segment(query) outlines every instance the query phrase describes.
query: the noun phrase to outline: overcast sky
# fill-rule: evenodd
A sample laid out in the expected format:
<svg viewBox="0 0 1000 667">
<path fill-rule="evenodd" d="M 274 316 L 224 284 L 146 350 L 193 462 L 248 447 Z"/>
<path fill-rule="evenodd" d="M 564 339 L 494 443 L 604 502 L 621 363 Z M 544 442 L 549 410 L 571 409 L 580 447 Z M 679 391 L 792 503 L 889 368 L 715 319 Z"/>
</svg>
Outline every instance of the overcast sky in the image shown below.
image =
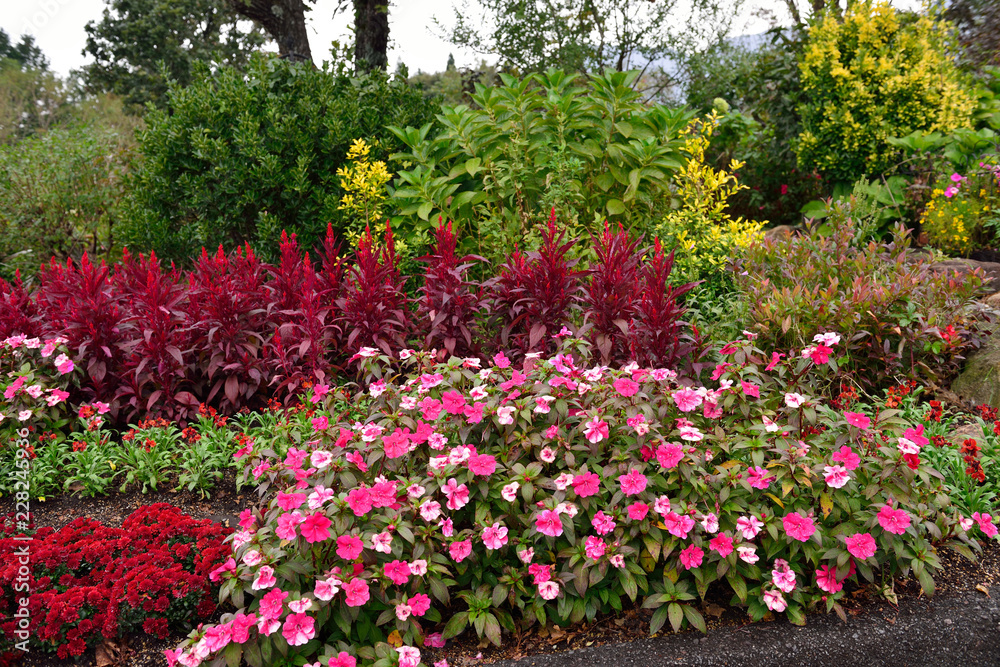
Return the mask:
<svg viewBox="0 0 1000 667">
<path fill-rule="evenodd" d="M 106 0 L 1 0 L 4 6 L 0 11 L 0 25 L 15 41 L 23 34 L 32 34 L 50 62 L 53 70 L 62 74 L 86 64 L 87 60 L 81 53 L 86 41 L 85 25 L 90 21 L 100 19 Z M 480 60 L 476 54 L 459 50 L 439 37 L 432 20 L 435 16 L 447 23 L 452 14 L 453 0 L 394 0 L 390 13 L 390 34 L 393 46 L 388 58 L 392 69 L 400 59 L 408 66 L 411 73 L 440 71 L 445 68 L 449 53 L 454 53 L 458 66 L 473 66 Z M 331 19 L 336 0 L 316 0 L 308 17 L 310 42 L 314 60 L 320 62 L 329 57 L 329 46 L 334 39 L 346 40 L 351 16 L 343 15 Z M 751 34 L 765 30 L 767 26 L 765 22 L 748 14 L 735 26 L 737 34 Z M 771 6 L 781 18 L 787 15 L 781 0 L 759 0 L 758 6 Z M 911 7 L 919 6 L 919 0 L 894 0 L 893 5 Z"/>
</svg>

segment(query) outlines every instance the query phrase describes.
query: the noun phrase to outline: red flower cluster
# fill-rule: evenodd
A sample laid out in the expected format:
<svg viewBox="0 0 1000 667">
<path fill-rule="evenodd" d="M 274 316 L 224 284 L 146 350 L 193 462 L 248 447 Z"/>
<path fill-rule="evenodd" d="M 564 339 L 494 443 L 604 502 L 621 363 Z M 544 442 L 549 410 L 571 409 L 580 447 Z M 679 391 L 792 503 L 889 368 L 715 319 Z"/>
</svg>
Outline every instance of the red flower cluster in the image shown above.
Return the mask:
<svg viewBox="0 0 1000 667">
<path fill-rule="evenodd" d="M 163 503 L 141 507 L 124 521 L 121 529 L 106 527 L 89 518 L 79 518 L 57 531 L 45 526 L 37 531 L 30 543 L 31 643 L 43 651 L 54 651 L 63 661 L 81 655 L 87 647 L 139 629 L 159 637 L 167 637 L 171 625 L 188 627 L 192 621 L 209 618 L 215 610 L 215 593 L 207 575 L 231 553 L 223 540 L 230 530 L 209 520 L 195 521 L 171 505 Z M 15 653 L 11 644 L 15 624 L 10 620 L 20 595 L 14 588 L 20 566 L 14 554 L 27 542 L 12 539 L 18 534 L 12 521 L 5 519 L 0 524 L 0 616 L 0 665 L 12 664 Z"/>
<path fill-rule="evenodd" d="M 924 421 L 929 421 L 940 422 L 943 415 L 943 409 L 940 401 L 932 400 L 929 403 L 930 409 L 924 417 Z"/>
<path fill-rule="evenodd" d="M 960 452 L 963 456 L 963 460 L 967 463 L 966 473 L 972 478 L 981 483 L 985 482 L 985 473 L 979 460 L 981 449 L 976 439 L 970 438 L 963 441 Z"/>
</svg>

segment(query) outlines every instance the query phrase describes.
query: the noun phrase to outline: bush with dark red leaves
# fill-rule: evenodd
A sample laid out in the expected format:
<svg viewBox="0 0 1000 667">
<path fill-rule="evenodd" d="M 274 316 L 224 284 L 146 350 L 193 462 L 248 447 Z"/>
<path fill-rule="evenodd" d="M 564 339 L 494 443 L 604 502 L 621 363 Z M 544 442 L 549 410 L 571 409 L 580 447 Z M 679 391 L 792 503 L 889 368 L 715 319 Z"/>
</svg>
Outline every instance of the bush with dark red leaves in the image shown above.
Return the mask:
<svg viewBox="0 0 1000 667">
<path fill-rule="evenodd" d="M 18 555 L 25 544 L 29 546 L 29 647 L 69 661 L 94 645 L 140 631 L 165 639 L 172 630 L 186 630 L 215 613 L 218 588 L 210 579 L 211 572 L 227 559 L 231 550 L 223 541 L 230 530 L 209 520 L 195 520 L 168 504 L 162 503 L 139 508 L 117 528 L 108 528 L 89 518 L 78 518 L 57 531 L 47 527 L 36 530 L 29 541 L 15 539 L 26 534 L 7 519 L 0 526 L 0 665 L 12 664 L 16 655 L 13 616 L 24 593 L 17 586 L 20 565 Z"/>
</svg>

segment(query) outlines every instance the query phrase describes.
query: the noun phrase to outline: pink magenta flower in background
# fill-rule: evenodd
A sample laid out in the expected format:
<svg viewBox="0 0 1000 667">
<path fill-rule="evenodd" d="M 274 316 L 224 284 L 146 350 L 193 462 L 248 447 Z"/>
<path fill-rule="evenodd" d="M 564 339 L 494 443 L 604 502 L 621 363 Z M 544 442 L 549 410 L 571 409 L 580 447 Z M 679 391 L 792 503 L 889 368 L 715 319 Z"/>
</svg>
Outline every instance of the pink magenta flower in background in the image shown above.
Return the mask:
<svg viewBox="0 0 1000 667">
<path fill-rule="evenodd" d="M 472 548 L 471 539 L 465 539 L 467 540 L 457 541 L 450 544 L 449 549 L 450 554 L 456 563 L 460 563 L 471 554 Z"/>
<path fill-rule="evenodd" d="M 750 564 L 755 563 L 760 559 L 756 552 L 756 547 L 752 545 L 743 545 L 736 548 L 740 559 Z"/>
<path fill-rule="evenodd" d="M 763 490 L 768 488 L 769 484 L 777 477 L 767 475 L 767 470 L 759 466 L 754 466 L 748 469 L 748 474 L 747 481 L 752 488 Z"/>
<path fill-rule="evenodd" d="M 632 397 L 639 391 L 639 384 L 632 380 L 625 378 L 619 378 L 614 381 L 613 386 L 617 393 L 618 393 L 624 397 Z"/>
<path fill-rule="evenodd" d="M 997 526 L 993 524 L 993 518 L 990 514 L 977 512 L 972 513 L 972 519 L 977 522 L 981 531 L 989 538 L 995 537 L 998 533 Z"/>
<path fill-rule="evenodd" d="M 737 519 L 736 526 L 737 531 L 740 532 L 744 539 L 752 541 L 764 526 L 763 522 L 753 515 L 742 516 Z"/>
<path fill-rule="evenodd" d="M 842 463 L 845 468 L 849 471 L 855 470 L 860 464 L 860 458 L 849 446 L 844 445 L 836 452 L 831 457 L 834 462 Z"/>
<path fill-rule="evenodd" d="M 768 609 L 774 612 L 779 613 L 783 612 L 787 608 L 787 604 L 781 592 L 777 590 L 769 590 L 764 592 L 763 596 L 763 600 Z"/>
<path fill-rule="evenodd" d="M 717 552 L 723 559 L 733 552 L 733 539 L 724 533 L 721 533 L 709 541 L 709 547 L 713 550 Z"/>
<path fill-rule="evenodd" d="M 540 452 L 539 457 L 543 462 L 547 463 L 551 463 L 555 461 L 555 451 L 548 447 L 544 447 Z"/>
<path fill-rule="evenodd" d="M 688 570 L 699 567 L 702 562 L 704 553 L 702 549 L 692 544 L 680 552 L 679 558 L 681 563 L 686 570 Z"/>
<path fill-rule="evenodd" d="M 520 487 L 520 482 L 514 481 L 502 487 L 501 494 L 505 501 L 512 502 L 516 499 L 517 492 Z"/>
<path fill-rule="evenodd" d="M 498 549 L 507 544 L 508 540 L 508 529 L 498 522 L 484 529 L 482 539 L 487 549 L 494 550 Z"/>
<path fill-rule="evenodd" d="M 618 480 L 622 491 L 626 496 L 637 495 L 643 492 L 647 485 L 647 478 L 637 470 L 632 469 L 626 474 L 619 476 Z"/>
<path fill-rule="evenodd" d="M 404 585 L 408 580 L 410 575 L 410 571 L 408 562 L 397 559 L 384 565 L 384 574 L 397 585 Z"/>
<path fill-rule="evenodd" d="M 263 565 L 260 569 L 257 576 L 252 583 L 252 590 L 263 590 L 273 587 L 277 582 L 273 568 L 267 565 Z"/>
<path fill-rule="evenodd" d="M 787 406 L 794 409 L 802 406 L 807 401 L 806 397 L 800 394 L 792 392 L 784 394 L 784 401 Z"/>
<path fill-rule="evenodd" d="M 306 517 L 300 527 L 300 531 L 302 535 L 306 540 L 310 544 L 324 541 L 330 538 L 330 534 L 329 529 L 331 525 L 331 521 L 324 515 L 320 513 L 315 513 Z"/>
<path fill-rule="evenodd" d="M 825 482 L 832 488 L 842 488 L 851 479 L 846 467 L 840 465 L 824 466 Z"/>
<path fill-rule="evenodd" d="M 588 441 L 594 444 L 598 443 L 609 437 L 609 427 L 607 423 L 596 416 L 585 423 L 584 434 Z"/>
<path fill-rule="evenodd" d="M 631 520 L 640 521 L 645 518 L 649 511 L 649 505 L 641 502 L 635 502 L 627 508 L 628 515 Z"/>
<path fill-rule="evenodd" d="M 759 398 L 760 394 L 759 387 L 752 383 L 745 381 L 741 381 L 741 388 L 744 395 L 755 398 Z"/>
<path fill-rule="evenodd" d="M 489 476 L 495 472 L 496 468 L 496 460 L 494 456 L 486 454 L 475 454 L 469 457 L 468 466 L 470 471 L 475 475 Z"/>
<path fill-rule="evenodd" d="M 899 535 L 904 534 L 911 523 L 911 519 L 904 510 L 894 509 L 887 504 L 879 512 L 877 516 L 878 521 L 881 527 L 888 532 Z"/>
<path fill-rule="evenodd" d="M 600 479 L 597 474 L 590 472 L 584 472 L 575 476 L 572 483 L 574 490 L 579 497 L 583 498 L 595 495 L 599 492 Z"/>
<path fill-rule="evenodd" d="M 695 524 L 694 519 L 687 515 L 680 515 L 670 510 L 663 518 L 663 522 L 669 533 L 682 539 L 686 539 L 689 532 L 694 528 Z"/>
<path fill-rule="evenodd" d="M 559 596 L 559 586 L 557 582 L 551 580 L 538 584 L 538 588 L 539 596 L 546 600 L 552 600 Z"/>
<path fill-rule="evenodd" d="M 605 542 L 598 537 L 594 536 L 588 536 L 585 542 L 585 553 L 587 557 L 595 561 L 600 559 L 605 554 L 606 548 Z"/>
<path fill-rule="evenodd" d="M 694 410 L 702 404 L 703 398 L 698 392 L 689 388 L 683 388 L 673 393 L 672 398 L 678 409 L 682 412 L 688 412 Z"/>
<path fill-rule="evenodd" d="M 794 512 L 785 516 L 782 521 L 786 533 L 792 538 L 802 542 L 808 541 L 812 535 L 817 531 L 813 519 L 802 515 L 798 512 Z"/>
<path fill-rule="evenodd" d="M 844 415 L 846 420 L 850 425 L 863 431 L 868 429 L 871 425 L 871 421 L 869 417 L 862 413 L 854 412 L 845 412 Z"/>
<path fill-rule="evenodd" d="M 297 646 L 304 645 L 315 636 L 314 619 L 306 614 L 302 613 L 296 613 L 288 616 L 285 620 L 282 630 L 282 635 L 290 646 Z"/>
<path fill-rule="evenodd" d="M 278 588 L 274 588 L 262 597 L 258 610 L 263 618 L 268 619 L 278 619 L 282 614 L 284 600 L 288 597 L 288 593 Z"/>
<path fill-rule="evenodd" d="M 874 556 L 877 550 L 876 542 L 870 533 L 856 533 L 851 536 L 846 538 L 846 545 L 849 552 L 855 557 L 863 560 Z"/>
<path fill-rule="evenodd" d="M 796 585 L 796 574 L 790 567 L 788 562 L 783 559 L 776 559 L 771 573 L 773 584 L 779 589 L 785 593 L 789 593 L 793 591 Z"/>
<path fill-rule="evenodd" d="M 559 537 L 563 532 L 563 526 L 559 514 L 553 510 L 544 510 L 537 516 L 535 524 L 537 530 L 542 534 L 553 537 Z"/>
<path fill-rule="evenodd" d="M 683 449 L 679 443 L 665 443 L 659 445 L 656 450 L 656 457 L 661 466 L 667 469 L 676 467 L 684 455 Z"/>
<path fill-rule="evenodd" d="M 816 572 L 817 586 L 822 590 L 828 593 L 832 594 L 842 590 L 843 586 L 842 582 L 836 578 L 836 568 L 826 565 L 822 565 Z"/>
<path fill-rule="evenodd" d="M 617 525 L 613 518 L 607 515 L 602 511 L 598 511 L 593 517 L 591 521 L 594 528 L 600 535 L 605 535 L 613 531 Z"/>
</svg>

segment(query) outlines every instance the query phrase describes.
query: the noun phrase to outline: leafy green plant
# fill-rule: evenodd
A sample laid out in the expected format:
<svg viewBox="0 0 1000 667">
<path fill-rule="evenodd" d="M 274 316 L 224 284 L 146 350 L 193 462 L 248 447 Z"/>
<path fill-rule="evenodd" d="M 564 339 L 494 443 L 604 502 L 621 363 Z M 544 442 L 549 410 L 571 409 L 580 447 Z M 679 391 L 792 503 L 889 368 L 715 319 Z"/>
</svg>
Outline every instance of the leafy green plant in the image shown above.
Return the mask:
<svg viewBox="0 0 1000 667">
<path fill-rule="evenodd" d="M 141 486 L 142 493 L 159 490 L 159 486 L 168 480 L 174 468 L 178 450 L 182 445 L 180 432 L 176 426 L 160 422 L 144 423 L 123 435 L 115 456 L 115 462 L 124 478 L 119 490 L 124 491 L 132 485 Z"/>
<path fill-rule="evenodd" d="M 689 112 L 645 105 L 632 87 L 639 72 L 606 72 L 583 78 L 552 70 L 518 79 L 502 74 L 503 85 L 492 88 L 478 86 L 471 106 L 444 107 L 436 125 L 390 128 L 406 149 L 391 157 L 401 164 L 392 196 L 400 214 L 394 224 L 404 238 L 418 237 L 427 245 L 439 218 L 454 221 L 463 249 L 497 260 L 518 246 L 531 245 L 536 238 L 535 225 L 545 221 L 554 207 L 559 220 L 568 226 L 572 237 L 598 233 L 606 218 L 640 232 L 672 205 L 668 178 L 681 168 L 683 143 L 680 133 L 692 116 Z"/>
</svg>

